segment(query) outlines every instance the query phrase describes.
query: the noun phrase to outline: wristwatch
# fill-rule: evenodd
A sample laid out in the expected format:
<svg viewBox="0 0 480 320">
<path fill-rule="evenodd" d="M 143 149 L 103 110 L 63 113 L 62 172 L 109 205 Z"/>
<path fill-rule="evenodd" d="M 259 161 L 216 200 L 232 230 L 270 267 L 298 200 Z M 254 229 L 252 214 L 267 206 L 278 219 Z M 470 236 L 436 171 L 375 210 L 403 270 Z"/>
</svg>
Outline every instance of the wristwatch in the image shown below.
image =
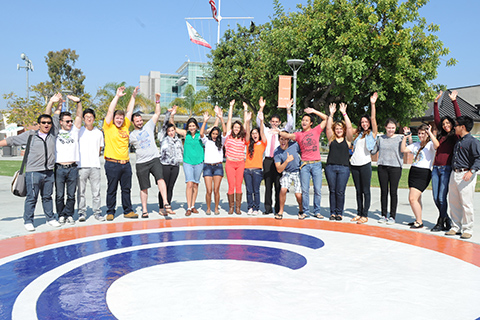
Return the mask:
<svg viewBox="0 0 480 320">
<path fill-rule="evenodd" d="M 472 169 L 469 171 L 473 174 L 475 174 L 477 170 L 476 169 Z"/>
</svg>

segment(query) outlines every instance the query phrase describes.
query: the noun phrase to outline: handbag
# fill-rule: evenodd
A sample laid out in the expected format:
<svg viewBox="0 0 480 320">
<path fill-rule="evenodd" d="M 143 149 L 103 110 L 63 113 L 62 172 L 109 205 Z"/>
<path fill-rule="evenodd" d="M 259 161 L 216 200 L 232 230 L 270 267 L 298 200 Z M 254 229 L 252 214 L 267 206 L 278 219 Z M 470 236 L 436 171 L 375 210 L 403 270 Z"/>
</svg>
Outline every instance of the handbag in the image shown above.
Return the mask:
<svg viewBox="0 0 480 320">
<path fill-rule="evenodd" d="M 25 177 L 25 173 L 24 171 L 26 164 L 30 147 L 30 145 L 33 135 L 30 135 L 27 142 L 27 145 L 22 163 L 20 170 L 16 171 L 13 177 L 11 185 L 11 190 L 13 194 L 14 195 L 20 197 L 25 197 L 27 193 Z"/>
</svg>

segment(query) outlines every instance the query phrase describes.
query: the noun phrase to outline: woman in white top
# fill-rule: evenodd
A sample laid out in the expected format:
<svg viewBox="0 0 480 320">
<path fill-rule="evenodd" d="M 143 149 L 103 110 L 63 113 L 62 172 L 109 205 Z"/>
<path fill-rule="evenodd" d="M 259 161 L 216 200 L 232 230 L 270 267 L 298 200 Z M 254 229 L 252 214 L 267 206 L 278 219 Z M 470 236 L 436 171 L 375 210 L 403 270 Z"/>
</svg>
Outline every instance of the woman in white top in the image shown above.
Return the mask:
<svg viewBox="0 0 480 320">
<path fill-rule="evenodd" d="M 414 156 L 413 162 L 410 170 L 408 179 L 409 191 L 409 201 L 416 220 L 410 224 L 412 229 L 423 228 L 422 215 L 422 206 L 421 197 L 423 192 L 427 187 L 431 179 L 431 172 L 436 150 L 440 144 L 431 131 L 431 126 L 423 123 L 418 129 L 418 136 L 420 141 L 406 146 L 406 138 L 411 135 L 410 129 L 407 127 L 404 128 L 405 135 L 402 141 L 401 148 L 401 152 L 411 152 Z"/>
<path fill-rule="evenodd" d="M 356 221 L 358 224 L 362 224 L 368 221 L 368 211 L 370 206 L 371 198 L 370 190 L 372 169 L 371 166 L 371 156 L 370 152 L 374 149 L 377 132 L 376 111 L 375 104 L 378 97 L 377 91 L 370 97 L 371 107 L 371 116 L 366 115 L 362 116 L 358 125 L 353 144 L 354 146 L 353 153 L 350 159 L 350 168 L 356 191 L 357 209 L 357 216 L 352 219 L 352 221 Z"/>
<path fill-rule="evenodd" d="M 221 182 L 224 174 L 223 165 L 223 146 L 226 136 L 225 137 L 217 126 L 220 120 L 222 124 L 222 130 L 225 134 L 226 129 L 222 111 L 218 106 L 215 107 L 216 119 L 215 124 L 205 136 L 205 127 L 210 115 L 206 111 L 203 116 L 204 121 L 200 130 L 200 137 L 204 145 L 205 151 L 203 174 L 206 187 L 206 201 L 207 207 L 206 214 L 211 215 L 211 204 L 212 184 L 213 186 L 215 205 L 215 215 L 219 215 L 219 207 L 220 195 L 219 191 Z"/>
</svg>

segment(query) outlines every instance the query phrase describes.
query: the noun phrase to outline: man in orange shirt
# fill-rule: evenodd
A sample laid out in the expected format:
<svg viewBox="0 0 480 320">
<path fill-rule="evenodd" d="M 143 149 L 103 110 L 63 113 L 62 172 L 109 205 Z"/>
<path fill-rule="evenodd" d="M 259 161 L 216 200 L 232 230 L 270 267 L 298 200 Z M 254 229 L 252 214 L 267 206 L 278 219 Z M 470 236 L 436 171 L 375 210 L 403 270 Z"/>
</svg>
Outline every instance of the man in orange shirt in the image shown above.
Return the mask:
<svg viewBox="0 0 480 320">
<path fill-rule="evenodd" d="M 105 162 L 105 170 L 107 178 L 107 196 L 106 200 L 107 208 L 107 221 L 111 221 L 114 219 L 116 206 L 116 193 L 120 182 L 122 205 L 125 218 L 138 218 L 137 214 L 133 212 L 131 201 L 132 171 L 129 159 L 129 128 L 131 123 L 129 119 L 131 119 L 135 102 L 135 98 L 140 88 L 136 87 L 128 104 L 126 113 L 122 110 L 115 110 L 118 100 L 125 95 L 125 87 L 122 86 L 117 89 L 116 94 L 111 103 L 103 123 L 103 127 L 105 138 L 105 148 L 104 152 Z"/>
</svg>

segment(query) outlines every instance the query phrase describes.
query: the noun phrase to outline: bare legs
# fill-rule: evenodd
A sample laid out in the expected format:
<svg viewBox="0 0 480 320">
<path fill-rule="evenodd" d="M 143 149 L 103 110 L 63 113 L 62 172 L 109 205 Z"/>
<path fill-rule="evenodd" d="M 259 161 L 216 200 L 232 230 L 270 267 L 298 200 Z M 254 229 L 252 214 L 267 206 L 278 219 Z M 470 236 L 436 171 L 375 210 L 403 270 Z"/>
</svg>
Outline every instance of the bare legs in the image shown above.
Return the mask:
<svg viewBox="0 0 480 320">
<path fill-rule="evenodd" d="M 223 177 L 221 176 L 205 176 L 206 194 L 207 214 L 211 212 L 211 198 L 212 188 L 214 193 L 215 209 L 215 213 L 219 212 L 220 193 L 219 192 L 221 182 Z M 213 183 L 213 189 L 212 186 L 212 181 Z"/>
</svg>

